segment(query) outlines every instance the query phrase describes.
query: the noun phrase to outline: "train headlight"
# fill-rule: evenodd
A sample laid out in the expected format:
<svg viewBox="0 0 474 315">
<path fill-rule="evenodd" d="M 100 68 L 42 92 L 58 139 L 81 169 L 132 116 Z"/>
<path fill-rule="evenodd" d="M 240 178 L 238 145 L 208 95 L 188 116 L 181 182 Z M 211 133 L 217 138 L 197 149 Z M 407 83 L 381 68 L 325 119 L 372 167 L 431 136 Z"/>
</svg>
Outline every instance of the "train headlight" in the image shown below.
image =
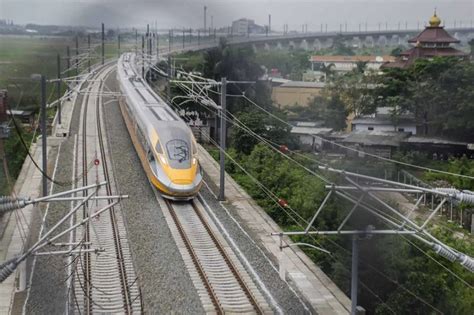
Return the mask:
<svg viewBox="0 0 474 315">
<path fill-rule="evenodd" d="M 195 158 L 192 159 L 192 163 L 194 166 L 197 162 L 197 159 Z"/>
</svg>

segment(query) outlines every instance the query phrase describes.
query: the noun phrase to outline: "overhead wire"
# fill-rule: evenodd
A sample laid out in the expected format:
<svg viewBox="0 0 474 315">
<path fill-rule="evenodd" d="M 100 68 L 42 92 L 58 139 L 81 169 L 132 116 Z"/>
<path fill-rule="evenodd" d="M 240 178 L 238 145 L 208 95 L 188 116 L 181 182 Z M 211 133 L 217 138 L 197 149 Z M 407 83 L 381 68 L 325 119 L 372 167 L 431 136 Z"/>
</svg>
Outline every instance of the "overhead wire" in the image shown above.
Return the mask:
<svg viewBox="0 0 474 315">
<path fill-rule="evenodd" d="M 269 146 L 274 149 L 278 153 L 292 161 L 296 163 L 312 174 L 317 176 L 323 179 L 325 182 L 333 184 L 330 181 L 309 169 L 304 166 L 297 161 L 288 157 L 288 155 L 285 154 L 279 150 L 274 148 L 270 143 Z M 270 142 L 254 132 L 249 128 L 248 127 L 246 128 L 242 128 L 245 130 L 250 134 L 255 136 L 262 141 L 267 143 Z M 387 216 L 393 221 L 397 221 L 401 222 L 396 218 L 384 212 L 380 211 L 379 210 L 379 214 L 386 216 Z M 463 282 L 466 283 L 465 281 L 450 270 L 439 262 L 437 260 L 436 262 L 447 270 L 454 275 Z M 242 125 L 245 126 L 244 124 L 233 115 L 230 113 L 228 113 Z M 242 126 L 234 124 L 234 126 L 241 127 L 243 127 Z M 434 258 L 430 256 L 431 259 L 435 259 Z"/>
<path fill-rule="evenodd" d="M 257 136 L 257 139 L 266 143 L 269 144 L 268 141 L 266 141 L 260 136 L 256 134 L 249 128 L 246 126 L 244 127 L 240 126 L 245 124 L 238 120 L 241 125 L 238 125 L 236 126 L 240 127 L 248 132 L 249 131 L 250 131 L 249 134 L 251 134 L 253 136 Z M 428 303 L 420 297 L 417 296 L 412 292 L 408 289 L 404 287 L 402 287 L 403 290 L 409 293 L 420 300 L 421 302 L 426 304 L 434 309 L 434 310 L 439 311 L 439 310 L 430 304 Z M 386 277 L 386 279 L 400 286 L 402 286 L 402 285 L 387 276 L 377 269 L 377 271 L 381 274 Z M 331 242 L 332 243 L 342 248 L 343 247 L 328 238 Z M 236 161 L 234 160 L 229 156 L 229 157 L 236 165 Z M 216 142 L 212 143 L 217 146 L 218 147 L 219 147 Z M 370 266 L 372 268 L 376 268 L 371 265 Z M 236 117 L 231 114 L 234 118 Z M 281 152 L 278 150 L 279 153 L 283 153 Z M 459 280 L 460 278 L 456 276 Z M 228 120 L 228 116 L 227 119 L 225 120 Z M 272 147 L 274 146 L 269 145 Z M 254 178 L 253 178 L 254 180 L 256 179 Z M 268 190 L 268 191 L 272 192 L 269 190 Z M 465 282 L 464 279 L 463 282 Z M 235 123 L 233 124 L 236 125 Z"/>
<path fill-rule="evenodd" d="M 237 166 L 250 178 L 274 201 L 299 227 L 304 228 L 304 226 L 297 220 L 287 211 L 284 209 L 286 208 L 290 209 L 292 213 L 296 215 L 303 223 L 308 224 L 309 222 L 300 215 L 296 210 L 292 209 L 289 205 L 285 207 L 281 206 L 278 202 L 278 197 L 268 188 L 254 177 L 239 163 L 232 158 L 228 153 L 224 151 L 225 155 Z M 439 311 L 438 309 L 430 304 L 420 297 L 403 287 L 402 289 L 407 292 L 409 292 L 417 299 L 421 302 L 429 306 L 434 310 Z M 308 235 L 313 241 L 317 243 L 319 247 L 326 250 L 322 244 L 312 235 Z M 402 287 L 398 282 L 390 278 L 383 273 L 377 269 L 378 273 L 382 274 L 393 283 L 394 283 L 398 286 Z M 386 306 L 393 311 L 393 309 L 380 299 L 380 297 L 373 292 L 370 288 L 368 291 L 381 301 Z M 210 142 L 218 148 L 220 147 L 209 135 L 205 135 Z M 325 238 L 333 244 L 347 251 L 346 249 L 329 238 L 327 237 Z M 335 261 L 339 262 L 339 260 L 332 254 L 328 255 Z M 358 279 L 358 280 L 364 287 L 368 287 L 362 280 Z M 347 271 L 349 269 L 342 265 Z M 363 263 L 367 264 L 368 263 L 362 260 Z M 312 227 L 310 228 L 314 230 L 316 228 Z M 374 269 L 376 267 L 370 266 Z"/>
</svg>

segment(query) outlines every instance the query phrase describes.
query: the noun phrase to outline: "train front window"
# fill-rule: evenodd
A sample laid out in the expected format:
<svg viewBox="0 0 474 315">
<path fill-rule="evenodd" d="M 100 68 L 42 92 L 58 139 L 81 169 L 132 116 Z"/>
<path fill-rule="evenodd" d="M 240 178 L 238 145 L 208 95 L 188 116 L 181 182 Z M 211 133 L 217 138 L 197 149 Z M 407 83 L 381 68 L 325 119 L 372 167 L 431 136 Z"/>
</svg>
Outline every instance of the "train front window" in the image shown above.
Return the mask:
<svg viewBox="0 0 474 315">
<path fill-rule="evenodd" d="M 179 139 L 175 139 L 167 142 L 166 146 L 168 153 L 168 154 L 170 161 L 175 161 L 179 163 L 182 163 L 190 161 L 190 155 L 189 148 L 188 144 L 184 141 Z"/>
<path fill-rule="evenodd" d="M 163 153 L 161 145 L 159 141 L 159 139 L 156 143 L 155 148 L 157 153 L 161 154 Z"/>
</svg>

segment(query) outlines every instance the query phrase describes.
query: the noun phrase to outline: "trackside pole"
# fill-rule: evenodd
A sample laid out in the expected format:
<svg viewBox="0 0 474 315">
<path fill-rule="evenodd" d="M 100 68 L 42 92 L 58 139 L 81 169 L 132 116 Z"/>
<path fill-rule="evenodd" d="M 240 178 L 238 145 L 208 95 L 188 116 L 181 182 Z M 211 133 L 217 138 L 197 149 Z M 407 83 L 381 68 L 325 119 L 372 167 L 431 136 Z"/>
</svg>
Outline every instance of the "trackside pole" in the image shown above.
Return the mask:
<svg viewBox="0 0 474 315">
<path fill-rule="evenodd" d="M 352 257 L 351 280 L 351 315 L 356 315 L 357 311 L 357 307 L 358 285 L 358 239 L 357 241 L 358 236 L 353 234 L 352 239 Z"/>
<path fill-rule="evenodd" d="M 41 75 L 41 122 L 42 144 L 42 168 L 43 172 L 42 181 L 42 196 L 47 196 L 47 176 L 46 178 L 47 170 L 47 139 L 46 114 L 46 77 L 43 75 Z"/>
<path fill-rule="evenodd" d="M 220 141 L 220 180 L 219 201 L 225 201 L 225 159 L 226 137 L 226 118 L 225 120 L 226 114 L 226 86 L 227 82 L 224 76 L 221 80 L 221 107 L 220 116 L 221 120 Z"/>
<path fill-rule="evenodd" d="M 101 25 L 101 47 L 102 45 L 101 50 L 102 59 L 101 61 L 103 66 L 105 62 L 105 26 L 103 22 Z"/>
<path fill-rule="evenodd" d="M 57 55 L 57 80 L 58 78 L 57 85 L 57 91 L 58 103 L 57 107 L 58 119 L 58 123 L 60 126 L 62 122 L 61 121 L 62 116 L 61 111 L 61 58 L 59 52 Z"/>
</svg>

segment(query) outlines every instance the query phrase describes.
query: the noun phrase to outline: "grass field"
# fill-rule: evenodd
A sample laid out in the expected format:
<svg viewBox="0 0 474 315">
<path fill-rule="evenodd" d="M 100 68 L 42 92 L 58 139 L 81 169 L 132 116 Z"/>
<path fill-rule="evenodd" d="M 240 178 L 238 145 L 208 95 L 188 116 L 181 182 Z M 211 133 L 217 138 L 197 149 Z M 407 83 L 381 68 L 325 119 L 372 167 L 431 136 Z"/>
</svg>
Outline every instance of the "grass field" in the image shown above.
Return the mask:
<svg viewBox="0 0 474 315">
<path fill-rule="evenodd" d="M 76 55 L 74 38 L 58 37 L 41 37 L 37 36 L 33 37 L 21 36 L 0 36 L 0 89 L 8 89 L 10 102 L 9 103 L 12 108 L 20 108 L 37 110 L 39 106 L 39 96 L 40 91 L 38 82 L 35 82 L 30 79 L 31 74 L 38 73 L 46 75 L 49 78 L 57 78 L 57 54 L 61 55 L 61 69 L 64 70 L 67 64 L 66 52 L 67 46 L 69 46 L 71 55 Z M 111 57 L 117 55 L 117 42 L 109 42 L 105 47 L 106 57 Z M 56 92 L 53 92 L 54 84 L 48 84 L 47 94 L 50 102 L 55 100 Z M 87 39 L 82 37 L 79 41 L 79 53 L 84 53 L 87 46 Z M 99 62 L 100 55 L 100 47 L 96 47 L 95 56 L 91 61 L 92 64 Z M 97 40 L 92 40 L 92 46 L 97 46 Z M 130 45 L 122 45 L 122 49 L 126 49 Z M 68 76 L 74 75 L 76 71 L 71 71 Z"/>
<path fill-rule="evenodd" d="M 67 64 L 66 53 L 67 46 L 69 46 L 71 55 L 75 55 L 75 39 L 66 37 L 14 36 L 0 36 L 0 89 L 8 89 L 8 105 L 13 109 L 27 109 L 39 112 L 40 92 L 39 82 L 30 80 L 31 74 L 39 73 L 51 78 L 57 78 L 57 54 L 61 55 L 61 70 L 65 69 Z M 26 152 L 19 141 L 16 131 L 12 129 L 10 138 L 5 141 L 5 149 L 11 176 L 16 177 L 26 156 Z M 108 42 L 105 46 L 106 59 L 117 55 L 117 42 Z M 48 103 L 53 101 L 57 98 L 56 85 L 49 83 L 47 87 Z M 0 194 L 8 194 L 4 170 L 0 170 Z M 91 64 L 100 62 L 100 46 L 95 38 L 91 44 L 96 47 Z M 79 43 L 79 53 L 84 53 L 87 46 L 87 38 L 80 38 Z M 63 76 L 72 76 L 76 74 L 74 70 Z M 26 131 L 24 137 L 31 140 L 31 135 Z M 123 43 L 122 50 L 129 48 L 131 46 Z M 86 62 L 84 68 L 80 68 L 79 72 L 87 67 Z M 63 84 L 63 93 L 65 88 Z"/>
</svg>

